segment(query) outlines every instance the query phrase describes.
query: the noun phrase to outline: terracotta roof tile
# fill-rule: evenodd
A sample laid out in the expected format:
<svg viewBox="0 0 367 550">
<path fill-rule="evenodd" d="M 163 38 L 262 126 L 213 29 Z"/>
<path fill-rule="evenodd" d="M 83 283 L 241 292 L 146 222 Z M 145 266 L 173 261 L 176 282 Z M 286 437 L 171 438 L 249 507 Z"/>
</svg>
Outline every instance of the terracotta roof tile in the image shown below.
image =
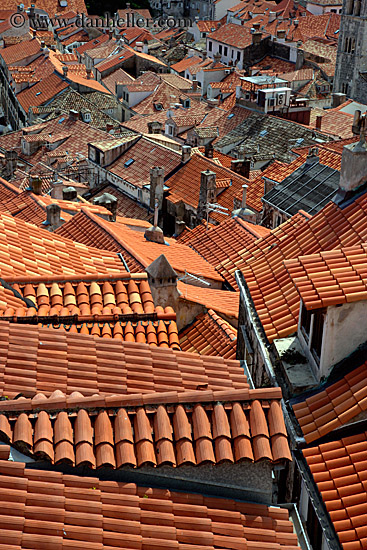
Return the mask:
<svg viewBox="0 0 367 550">
<path fill-rule="evenodd" d="M 138 548 L 164 547 L 168 549 L 225 548 L 255 550 L 258 546 L 282 550 L 299 549 L 293 525 L 286 509 L 275 506 L 268 506 L 200 495 L 138 486 L 133 483 L 103 481 L 95 477 L 80 477 L 56 472 L 26 468 L 26 464 L 0 461 L 0 494 L 2 510 L 12 514 L 10 522 L 5 515 L 2 533 L 2 543 L 9 548 L 26 548 L 30 546 L 63 548 L 69 550 L 84 548 L 92 548 L 96 550 L 131 547 Z M 263 541 L 273 541 L 268 544 Z"/>
<path fill-rule="evenodd" d="M 57 234 L 80 241 L 84 243 L 93 242 L 95 246 L 100 246 L 104 249 L 122 253 L 128 264 L 133 266 L 135 271 L 141 271 L 142 267 L 146 267 L 163 253 L 174 269 L 179 274 L 183 274 L 189 264 L 191 273 L 217 281 L 222 281 L 221 277 L 212 266 L 191 249 L 185 245 L 178 243 L 173 239 L 166 238 L 167 244 L 152 243 L 146 240 L 143 232 L 134 230 L 125 224 L 108 222 L 84 210 L 77 218 L 75 217 L 57 230 Z"/>
<path fill-rule="evenodd" d="M 203 355 L 219 356 L 230 359 L 236 359 L 237 331 L 232 326 L 214 312 L 210 308 L 207 313 L 199 315 L 193 323 L 179 334 L 180 344 L 182 351 L 194 352 Z"/>
<path fill-rule="evenodd" d="M 339 249 L 364 242 L 367 231 L 367 219 L 365 213 L 367 209 L 367 196 L 365 194 L 343 209 L 331 202 L 309 220 L 302 214 L 297 214 L 275 229 L 266 237 L 258 240 L 238 254 L 237 258 L 224 260 L 217 269 L 235 289 L 234 272 L 238 269 L 242 271 L 254 302 L 259 317 L 269 341 L 277 337 L 283 337 L 297 330 L 299 307 L 299 295 L 283 262 L 304 255 Z M 275 308 L 282 312 L 281 316 L 274 314 Z M 262 281 L 268 281 L 265 287 Z M 276 273 L 273 266 L 277 266 Z"/>
<path fill-rule="evenodd" d="M 349 373 L 336 383 L 329 385 L 322 390 L 304 400 L 293 404 L 294 413 L 300 425 L 307 443 L 310 443 L 329 433 L 335 429 L 349 422 L 355 417 L 367 409 L 367 390 L 365 383 L 367 364 L 365 363 Z"/>
<path fill-rule="evenodd" d="M 20 43 L 2 49 L 0 54 L 4 61 L 7 65 L 11 65 L 19 62 L 24 59 L 41 53 L 41 48 L 40 43 L 35 37 L 34 39 L 20 42 Z M 15 4 L 15 13 L 17 9 Z"/>
<path fill-rule="evenodd" d="M 20 393 L 30 397 L 39 392 L 49 395 L 56 390 L 60 390 L 69 395 L 76 390 L 87 396 L 112 394 L 120 395 L 171 391 L 173 388 L 179 392 L 193 390 L 199 385 L 204 385 L 210 390 L 240 389 L 247 386 L 242 367 L 236 362 L 218 357 L 207 357 L 166 348 L 154 347 L 142 342 L 97 338 L 87 335 L 49 329 L 31 325 L 23 326 L 1 320 L 1 348 L 0 392 L 10 397 Z"/>
<path fill-rule="evenodd" d="M 121 260 L 114 253 L 77 243 L 56 235 L 15 218 L 8 214 L 0 212 L 0 227 L 1 231 L 0 246 L 0 271 L 2 277 L 25 276 L 45 276 L 53 274 L 68 275 L 76 275 L 117 273 L 118 274 L 126 272 Z"/>
<path fill-rule="evenodd" d="M 178 288 L 181 294 L 181 299 L 187 301 L 200 304 L 209 309 L 211 309 L 230 318 L 238 318 L 239 306 L 239 292 L 233 292 L 224 290 L 220 290 L 196 286 L 179 281 L 178 282 Z"/>
<path fill-rule="evenodd" d="M 215 464 L 265 460 L 274 463 L 291 460 L 286 430 L 280 404 L 281 393 L 276 389 L 252 390 L 245 388 L 241 390 L 232 390 L 232 394 L 220 391 L 208 392 L 203 391 L 163 394 L 163 404 L 160 394 L 137 395 L 133 397 L 116 396 L 106 397 L 96 395 L 91 399 L 71 394 L 70 401 L 60 392 L 56 392 L 48 399 L 39 393 L 34 399 L 0 402 L 0 411 L 6 414 L 3 422 L 8 422 L 4 439 L 20 450 L 26 450 L 37 460 L 46 460 L 56 464 L 68 464 L 72 466 L 87 466 L 91 468 L 153 465 L 180 466 L 184 464 L 198 465 L 205 463 Z M 238 418 L 249 427 L 250 432 L 242 433 Z M 184 444 L 191 449 L 184 455 L 181 451 Z M 245 436 L 248 445 L 237 445 Z M 21 411 L 28 408 L 28 404 L 32 407 L 28 414 Z M 33 411 L 38 411 L 35 419 Z M 260 447 L 259 438 L 263 441 Z"/>
<path fill-rule="evenodd" d="M 310 448 L 303 451 L 305 457 L 335 529 L 342 547 L 346 549 L 361 549 L 366 536 L 365 521 L 367 510 L 365 482 L 365 470 L 366 466 L 365 455 L 367 448 L 367 432 L 347 437 L 337 441 L 323 444 L 317 447 Z M 321 470 L 325 475 L 319 476 Z"/>
<path fill-rule="evenodd" d="M 210 39 L 232 46 L 240 48 L 245 48 L 252 43 L 252 36 L 250 32 L 250 29 L 233 23 L 229 23 L 220 27 L 209 35 Z"/>
<path fill-rule="evenodd" d="M 285 261 L 285 265 L 307 309 L 313 309 L 313 302 L 320 301 L 320 307 L 324 307 L 357 301 L 367 300 L 366 271 L 367 246 L 362 244 L 346 248 L 298 257 L 298 259 Z M 356 223 L 361 216 L 355 216 Z M 313 298 L 309 295 L 312 291 Z"/>
<path fill-rule="evenodd" d="M 260 237 L 264 237 L 270 233 L 270 229 L 246 222 L 239 217 L 230 218 L 207 230 L 205 225 L 199 225 L 191 231 L 186 232 L 178 241 L 186 244 L 195 250 L 212 265 L 216 267 L 232 255 L 235 255 Z"/>
</svg>

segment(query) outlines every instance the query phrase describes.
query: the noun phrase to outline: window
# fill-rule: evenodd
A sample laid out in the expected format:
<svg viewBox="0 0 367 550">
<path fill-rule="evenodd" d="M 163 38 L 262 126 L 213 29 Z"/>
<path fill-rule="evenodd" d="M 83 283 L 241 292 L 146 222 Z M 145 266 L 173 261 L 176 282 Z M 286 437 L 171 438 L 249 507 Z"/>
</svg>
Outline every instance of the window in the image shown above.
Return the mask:
<svg viewBox="0 0 367 550">
<path fill-rule="evenodd" d="M 210 40 L 208 43 L 208 50 L 211 51 L 212 51 L 212 43 Z"/>
<path fill-rule="evenodd" d="M 232 49 L 231 54 L 232 60 L 234 56 L 234 49 L 233 51 Z"/>
<path fill-rule="evenodd" d="M 228 49 L 225 45 L 224 50 L 224 54 L 226 57 L 228 53 Z"/>
<path fill-rule="evenodd" d="M 311 341 L 311 350 L 317 362 L 319 363 L 321 354 L 322 340 L 323 333 L 325 312 L 324 310 L 320 310 L 315 312 L 314 314 L 312 334 Z"/>
<path fill-rule="evenodd" d="M 334 9 L 329 10 L 333 13 L 337 13 L 337 11 L 338 10 Z"/>
<path fill-rule="evenodd" d="M 302 333 L 306 340 L 307 342 L 309 339 L 311 322 L 312 312 L 309 310 L 307 310 L 302 301 L 301 312 L 301 317 L 300 322 Z"/>
<path fill-rule="evenodd" d="M 237 61 L 240 61 L 241 56 L 241 52 L 239 50 L 237 53 Z"/>
<path fill-rule="evenodd" d="M 219 45 L 219 50 L 218 48 L 219 54 L 222 54 L 222 45 Z"/>
</svg>

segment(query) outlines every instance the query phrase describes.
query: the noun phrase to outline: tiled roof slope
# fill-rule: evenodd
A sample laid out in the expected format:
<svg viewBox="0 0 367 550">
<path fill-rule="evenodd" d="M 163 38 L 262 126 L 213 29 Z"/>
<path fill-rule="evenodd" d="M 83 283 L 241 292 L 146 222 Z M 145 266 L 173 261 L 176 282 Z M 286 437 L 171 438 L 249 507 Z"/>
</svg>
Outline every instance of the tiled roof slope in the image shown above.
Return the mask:
<svg viewBox="0 0 367 550">
<path fill-rule="evenodd" d="M 146 274 L 123 274 L 117 277 L 92 277 L 74 280 L 70 278 L 62 280 L 56 277 L 50 277 L 24 280 L 15 282 L 7 279 L 7 283 L 13 288 L 14 292 L 11 303 L 19 296 L 12 308 L 9 303 L 0 315 L 14 322 L 24 322 L 64 329 L 73 333 L 90 334 L 97 337 L 110 338 L 147 343 L 152 346 L 169 347 L 180 350 L 175 312 L 169 306 L 164 310 L 160 306 L 155 307 Z M 4 289 L 9 295 L 12 290 Z"/>
<path fill-rule="evenodd" d="M 41 54 L 41 48 L 40 43 L 35 37 L 31 40 L 27 40 L 13 45 L 6 48 L 2 48 L 0 54 L 7 66 L 15 64 L 28 57 L 35 56 L 33 55 Z M 15 12 L 17 11 L 17 7 L 15 4 Z M 2 4 L 1 8 L 6 9 Z"/>
<path fill-rule="evenodd" d="M 286 261 L 285 265 L 307 309 L 313 309 L 363 300 L 367 300 L 367 245 L 362 244 L 357 246 L 313 254 Z"/>
<path fill-rule="evenodd" d="M 116 397 L 94 399 L 89 410 L 91 400 L 76 392 L 69 397 L 66 409 L 55 414 L 52 410 L 56 400 L 56 410 L 60 410 L 62 401 L 66 404 L 66 398 L 60 391 L 46 400 L 40 393 L 32 400 L 17 400 L 0 404 L 0 412 L 10 406 L 20 408 L 7 413 L 8 417 L 0 414 L 1 434 L 5 441 L 41 460 L 45 459 L 57 464 L 66 464 L 92 468 L 134 466 L 172 466 L 231 463 L 266 460 L 274 463 L 291 460 L 291 456 L 280 402 L 281 392 L 276 389 L 251 390 L 246 389 L 237 391 L 212 392 L 201 401 L 201 391 L 165 396 L 163 405 L 155 395 L 145 396 L 146 406 L 141 402 L 141 397 L 136 399 Z M 37 408 L 37 420 L 32 410 L 28 414 L 23 410 L 30 405 Z M 129 407 L 124 409 L 124 400 Z M 98 405 L 100 400 L 103 410 Z"/>
<path fill-rule="evenodd" d="M 198 225 L 195 229 L 188 233 L 179 241 L 187 244 L 196 251 L 212 265 L 215 267 L 233 255 L 237 257 L 238 252 L 243 250 L 257 239 L 261 237 L 264 237 L 270 233 L 269 229 L 246 222 L 240 218 L 239 217 L 229 218 L 219 224 L 207 230 L 204 225 Z"/>
<path fill-rule="evenodd" d="M 1 277 L 25 276 L 44 276 L 58 274 L 68 276 L 72 275 L 105 274 L 120 274 L 127 271 L 117 255 L 108 251 L 99 249 L 66 239 L 15 218 L 8 214 L 0 212 L 0 271 Z"/>
<path fill-rule="evenodd" d="M 64 90 L 69 87 L 68 83 L 64 81 L 61 77 L 54 73 L 39 82 L 33 86 L 24 90 L 17 94 L 17 98 L 20 104 L 27 114 L 29 109 L 32 106 L 39 106 L 49 101 Z"/>
<path fill-rule="evenodd" d="M 366 385 L 367 365 L 365 362 L 364 364 L 350 372 L 337 382 L 312 395 L 301 402 L 293 404 L 292 407 L 301 429 L 307 443 L 310 443 L 318 439 L 349 422 L 355 417 L 367 410 L 367 389 Z"/>
<path fill-rule="evenodd" d="M 175 203 L 181 201 L 197 209 L 199 200 L 200 184 L 200 173 L 206 170 L 210 170 L 216 173 L 216 182 L 227 180 L 231 182 L 228 187 L 217 191 L 217 203 L 226 208 L 231 213 L 233 209 L 233 200 L 236 194 L 242 189 L 242 185 L 249 184 L 249 180 L 237 174 L 229 169 L 219 165 L 212 160 L 202 156 L 201 154 L 194 154 L 188 162 L 165 182 L 170 190 L 167 199 Z M 256 209 L 256 205 L 252 202 L 250 190 L 249 189 L 247 203 L 250 208 Z M 220 222 L 224 217 L 212 211 L 210 217 Z"/>
<path fill-rule="evenodd" d="M 116 222 L 108 222 L 88 212 L 84 211 L 81 215 L 72 219 L 57 230 L 57 234 L 80 240 L 84 243 L 88 242 L 105 249 L 121 252 L 129 265 L 129 255 L 139 266 L 138 271 L 142 271 L 142 267 L 146 267 L 163 253 L 175 271 L 180 274 L 184 273 L 189 264 L 191 273 L 221 282 L 222 278 L 209 263 L 194 251 L 185 245 L 178 243 L 174 239 L 166 238 L 167 244 L 152 243 L 146 240 L 142 231 L 135 231 L 123 224 Z M 93 225 L 93 233 L 89 232 Z"/>
<path fill-rule="evenodd" d="M 39 392 L 49 395 L 58 389 L 69 395 L 76 390 L 88 396 L 96 394 L 127 394 L 193 390 L 200 386 L 213 390 L 236 389 L 248 387 L 243 370 L 237 361 L 228 360 L 218 357 L 209 357 L 172 350 L 152 347 L 147 344 L 110 339 L 96 338 L 86 335 L 54 330 L 30 325 L 23 326 L 5 321 L 0 321 L 0 391 L 2 395 L 12 397 L 20 393 L 30 397 Z"/>
<path fill-rule="evenodd" d="M 181 294 L 181 299 L 191 302 L 200 304 L 209 309 L 213 309 L 216 312 L 232 318 L 238 318 L 239 308 L 239 292 L 234 292 L 197 286 L 178 281 L 178 289 Z"/>
<path fill-rule="evenodd" d="M 85 5 L 84 0 L 68 0 L 67 6 L 61 7 L 59 0 L 35 0 L 31 3 L 33 3 L 36 9 L 43 10 L 51 17 L 53 17 L 57 14 L 67 14 L 71 12 L 77 13 L 81 14 L 82 13 L 86 14 L 87 12 Z M 17 7 L 17 0 L 2 0 L 1 9 L 9 9 L 16 13 Z M 26 1 L 25 6 L 29 7 L 30 3 Z"/>
<path fill-rule="evenodd" d="M 181 350 L 196 353 L 203 355 L 219 356 L 231 359 L 236 359 L 237 331 L 223 319 L 212 310 L 210 308 L 207 313 L 202 314 L 197 317 L 193 324 L 184 330 L 179 335 Z"/>
<path fill-rule="evenodd" d="M 301 214 L 297 214 L 271 232 L 268 237 L 256 241 L 246 250 L 239 254 L 237 259 L 228 259 L 216 268 L 235 288 L 236 283 L 233 276 L 236 270 L 241 270 L 248 286 L 259 317 L 270 342 L 275 338 L 287 336 L 297 329 L 300 298 L 283 261 L 305 255 L 359 245 L 367 239 L 367 195 L 365 194 L 343 209 L 331 202 L 309 220 Z"/>
<path fill-rule="evenodd" d="M 108 184 L 102 188 L 97 191 L 93 191 L 91 195 L 91 199 L 94 199 L 105 193 L 108 193 L 114 196 L 117 200 L 117 214 L 124 217 L 145 220 L 150 220 L 152 217 L 152 213 L 149 214 L 147 208 L 146 208 L 132 199 L 122 192 L 117 187 L 112 184 Z"/>
<path fill-rule="evenodd" d="M 366 463 L 365 459 L 367 448 L 367 432 L 350 436 L 337 441 L 326 443 L 314 448 L 306 449 L 303 452 L 317 486 L 333 524 L 343 550 L 360 550 L 364 548 L 367 534 L 366 517 Z"/>
<path fill-rule="evenodd" d="M 27 548 L 34 538 L 42 548 L 68 549 L 87 548 L 98 550 L 117 548 L 165 548 L 173 550 L 214 550 L 214 548 L 255 550 L 260 547 L 280 550 L 299 549 L 293 527 L 286 509 L 180 492 L 142 487 L 129 483 L 102 481 L 97 478 L 73 476 L 60 473 L 26 468 L 24 463 L 14 463 L 0 461 L 0 492 L 2 509 L 13 517 L 2 532 L 3 542 L 9 548 Z M 33 517 L 41 518 L 36 522 Z M 36 509 L 39 515 L 34 516 Z"/>
</svg>

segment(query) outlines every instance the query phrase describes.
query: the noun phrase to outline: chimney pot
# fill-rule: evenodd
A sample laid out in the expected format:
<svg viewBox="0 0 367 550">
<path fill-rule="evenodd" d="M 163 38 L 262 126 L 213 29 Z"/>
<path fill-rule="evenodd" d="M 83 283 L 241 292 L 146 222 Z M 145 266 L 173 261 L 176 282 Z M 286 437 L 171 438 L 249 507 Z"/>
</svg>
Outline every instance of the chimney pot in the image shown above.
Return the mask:
<svg viewBox="0 0 367 550">
<path fill-rule="evenodd" d="M 57 204 L 51 204 L 46 207 L 46 213 L 47 217 L 46 221 L 46 225 L 50 227 L 47 228 L 51 231 L 55 229 L 56 229 L 62 225 L 61 216 L 61 209 L 59 205 Z"/>
<path fill-rule="evenodd" d="M 69 120 L 74 121 L 78 120 L 79 116 L 79 115 L 78 111 L 71 109 L 69 112 Z"/>
<path fill-rule="evenodd" d="M 76 201 L 77 197 L 77 192 L 75 188 L 71 186 L 69 187 L 67 187 L 63 188 L 62 192 L 63 196 L 63 200 L 74 201 Z"/>
<path fill-rule="evenodd" d="M 189 161 L 191 157 L 191 147 L 186 145 L 183 145 L 182 148 L 182 152 L 181 159 L 182 163 L 185 163 Z"/>
<path fill-rule="evenodd" d="M 241 204 L 242 209 L 246 209 L 247 194 L 247 190 L 248 186 L 249 185 L 246 184 L 242 185 L 243 192 L 242 193 L 242 206 Z"/>
<path fill-rule="evenodd" d="M 30 188 L 32 189 L 33 193 L 37 195 L 41 195 L 42 193 L 42 182 L 41 178 L 37 177 L 32 177 L 31 175 L 30 180 Z"/>
<path fill-rule="evenodd" d="M 316 129 L 321 130 L 322 122 L 322 116 L 320 115 L 316 117 Z"/>
</svg>

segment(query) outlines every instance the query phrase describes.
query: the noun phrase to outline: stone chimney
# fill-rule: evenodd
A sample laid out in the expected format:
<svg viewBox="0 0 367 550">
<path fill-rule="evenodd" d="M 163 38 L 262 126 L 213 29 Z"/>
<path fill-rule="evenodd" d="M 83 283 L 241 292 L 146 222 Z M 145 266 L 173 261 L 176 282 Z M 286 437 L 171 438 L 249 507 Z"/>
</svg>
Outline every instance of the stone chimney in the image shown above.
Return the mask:
<svg viewBox="0 0 367 550">
<path fill-rule="evenodd" d="M 155 202 L 154 217 L 154 221 L 152 226 L 145 230 L 144 235 L 147 241 L 153 242 L 161 244 L 165 244 L 164 235 L 162 229 L 158 225 L 158 218 L 159 204 L 157 196 Z"/>
<path fill-rule="evenodd" d="M 173 308 L 175 312 L 179 311 L 179 300 L 180 294 L 177 287 L 177 282 L 178 276 L 169 263 L 164 254 L 162 254 L 151 263 L 146 269 L 148 280 L 152 294 L 153 300 L 156 306 L 160 305 L 164 308 L 169 306 Z"/>
<path fill-rule="evenodd" d="M 346 94 L 340 93 L 335 93 L 337 92 L 333 93 L 332 94 L 332 108 L 336 108 L 337 107 L 346 101 Z"/>
<path fill-rule="evenodd" d="M 63 200 L 74 201 L 74 202 L 77 201 L 77 192 L 75 188 L 71 186 L 70 187 L 66 187 L 62 189 Z"/>
<path fill-rule="evenodd" d="M 211 142 L 209 142 L 205 144 L 205 157 L 212 159 L 214 154 L 214 150 L 213 143 Z"/>
<path fill-rule="evenodd" d="M 182 220 L 176 218 L 175 223 L 175 237 L 177 237 L 185 230 L 186 226 L 185 222 Z"/>
<path fill-rule="evenodd" d="M 185 164 L 186 163 L 190 160 L 191 156 L 191 147 L 187 145 L 183 145 L 181 151 L 181 162 Z"/>
<path fill-rule="evenodd" d="M 316 128 L 317 130 L 321 130 L 322 122 L 322 116 L 320 115 L 319 114 L 316 118 Z"/>
<path fill-rule="evenodd" d="M 31 184 L 29 186 L 33 193 L 37 195 L 42 195 L 42 182 L 41 178 L 37 177 L 34 177 L 30 176 L 29 184 Z"/>
<path fill-rule="evenodd" d="M 156 198 L 158 201 L 158 213 L 159 211 L 158 220 L 158 224 L 159 226 L 160 217 L 163 203 L 164 185 L 164 168 L 160 167 L 153 167 L 150 171 L 150 203 L 149 205 L 151 210 L 155 210 Z"/>
<path fill-rule="evenodd" d="M 158 121 L 151 121 L 153 122 L 148 122 L 148 133 L 157 135 L 162 133 L 162 123 Z"/>
<path fill-rule="evenodd" d="M 268 23 L 269 23 L 273 22 L 276 18 L 276 12 L 272 11 L 270 11 L 268 15 L 269 19 L 268 18 Z"/>
<path fill-rule="evenodd" d="M 261 31 L 257 31 L 253 33 L 252 34 L 252 43 L 253 45 L 257 45 L 261 43 L 262 37 L 262 33 Z"/>
<path fill-rule="evenodd" d="M 92 77 L 92 70 L 91 68 L 87 68 L 86 71 L 86 73 L 87 79 L 91 79 Z M 65 74 L 64 76 L 66 76 Z"/>
<path fill-rule="evenodd" d="M 304 63 L 304 51 L 299 47 L 297 47 L 297 56 L 296 61 L 295 70 L 299 70 L 303 67 Z"/>
<path fill-rule="evenodd" d="M 220 63 L 221 61 L 221 54 L 217 53 L 213 55 L 214 59 L 215 64 L 216 63 Z"/>
<path fill-rule="evenodd" d="M 208 203 L 214 203 L 216 200 L 216 174 L 208 169 L 208 170 L 201 172 L 201 178 L 199 198 L 198 206 L 197 211 L 197 224 L 200 224 L 202 220 L 206 218 L 207 215 Z"/>
<path fill-rule="evenodd" d="M 63 224 L 63 220 L 61 218 L 61 209 L 59 205 L 55 204 L 51 204 L 46 207 L 46 213 L 47 217 L 45 222 L 43 222 L 44 228 L 51 232 L 56 230 L 58 228 Z"/>
<path fill-rule="evenodd" d="M 93 203 L 104 207 L 111 212 L 110 216 L 109 217 L 109 221 L 115 222 L 116 221 L 116 217 L 117 209 L 118 202 L 116 197 L 109 193 L 103 193 L 103 194 L 93 200 Z"/>
<path fill-rule="evenodd" d="M 335 199 L 335 202 L 339 203 L 351 196 L 367 181 L 367 152 L 366 133 L 367 127 L 366 114 L 362 115 L 360 111 L 356 111 L 353 123 L 353 134 L 359 132 L 360 137 L 359 142 L 346 145 L 343 149 L 341 164 L 339 190 Z"/>
<path fill-rule="evenodd" d="M 195 92 L 197 91 L 198 85 L 198 81 L 196 79 L 196 75 L 194 75 L 192 81 L 192 91 Z"/>
<path fill-rule="evenodd" d="M 67 78 L 68 72 L 68 67 L 67 65 L 63 65 L 62 70 L 63 70 L 63 74 L 64 78 Z"/>
<path fill-rule="evenodd" d="M 107 123 L 106 126 L 106 132 L 108 132 L 109 133 L 112 129 L 113 131 L 113 127 L 114 127 L 112 123 Z"/>
<path fill-rule="evenodd" d="M 16 151 L 12 150 L 6 150 L 5 153 L 5 166 L 4 175 L 5 179 L 10 179 L 12 178 L 17 167 L 17 162 L 18 156 Z"/>
<path fill-rule="evenodd" d="M 249 159 L 236 159 L 231 161 L 231 170 L 239 174 L 248 179 L 249 179 L 250 175 L 251 160 Z"/>
</svg>

